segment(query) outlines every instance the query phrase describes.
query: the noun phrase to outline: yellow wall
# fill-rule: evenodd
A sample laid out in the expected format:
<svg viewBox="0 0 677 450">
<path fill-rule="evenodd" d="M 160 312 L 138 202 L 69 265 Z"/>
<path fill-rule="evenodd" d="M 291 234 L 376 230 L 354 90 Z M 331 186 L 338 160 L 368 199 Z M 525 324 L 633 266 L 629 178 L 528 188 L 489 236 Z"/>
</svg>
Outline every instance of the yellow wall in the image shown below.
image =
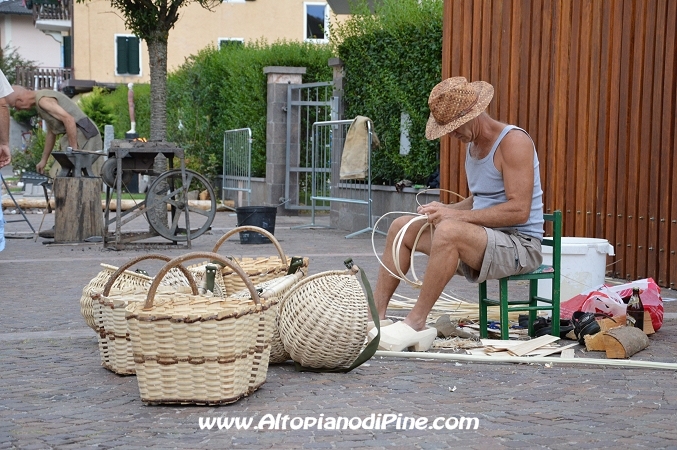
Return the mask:
<svg viewBox="0 0 677 450">
<path fill-rule="evenodd" d="M 219 38 L 243 38 L 247 42 L 263 38 L 271 43 L 280 39 L 302 41 L 304 37 L 304 0 L 255 0 L 242 3 L 222 3 L 212 13 L 193 3 L 181 9 L 179 20 L 170 32 L 168 51 L 168 68 L 170 72 L 182 64 L 187 57 L 210 45 L 216 46 Z M 74 58 L 75 78 L 108 83 L 149 82 L 149 71 L 147 46 L 142 42 L 141 59 L 141 76 L 115 76 L 115 34 L 133 34 L 125 28 L 121 13 L 112 9 L 108 0 L 94 0 L 83 3 L 74 3 Z M 330 13 L 330 20 L 334 21 L 337 17 Z M 308 3 L 327 3 L 320 0 Z"/>
</svg>

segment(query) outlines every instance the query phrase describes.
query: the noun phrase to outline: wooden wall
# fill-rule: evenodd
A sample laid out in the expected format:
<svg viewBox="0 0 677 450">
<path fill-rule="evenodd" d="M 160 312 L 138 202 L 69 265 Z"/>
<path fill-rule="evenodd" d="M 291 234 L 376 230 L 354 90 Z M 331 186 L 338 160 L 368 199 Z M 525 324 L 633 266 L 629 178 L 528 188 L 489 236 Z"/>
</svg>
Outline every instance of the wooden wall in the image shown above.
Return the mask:
<svg viewBox="0 0 677 450">
<path fill-rule="evenodd" d="M 443 58 L 443 77 L 464 76 L 471 81 L 482 80 L 493 83 L 496 93 L 488 111 L 494 118 L 525 128 L 535 140 L 540 161 L 546 211 L 561 209 L 564 214 L 564 236 L 607 238 L 615 248 L 616 256 L 609 259 L 608 274 L 627 279 L 653 277 L 660 286 L 677 288 L 677 36 L 677 0 L 445 0 Z M 465 195 L 467 190 L 463 169 L 464 154 L 461 145 L 447 137 L 442 140 L 441 166 L 442 186 Z"/>
</svg>

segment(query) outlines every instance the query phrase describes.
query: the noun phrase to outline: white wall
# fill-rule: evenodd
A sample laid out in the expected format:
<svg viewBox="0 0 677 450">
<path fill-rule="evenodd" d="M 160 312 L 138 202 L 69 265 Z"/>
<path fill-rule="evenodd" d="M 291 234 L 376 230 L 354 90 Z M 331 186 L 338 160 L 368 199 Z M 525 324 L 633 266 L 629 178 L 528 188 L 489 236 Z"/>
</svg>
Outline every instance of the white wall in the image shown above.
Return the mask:
<svg viewBox="0 0 677 450">
<path fill-rule="evenodd" d="M 36 29 L 33 24 L 31 16 L 4 15 L 0 21 L 0 45 L 3 49 L 8 45 L 13 48 L 24 58 L 36 62 L 36 65 L 42 67 L 62 67 L 61 45 L 53 38 Z"/>
</svg>

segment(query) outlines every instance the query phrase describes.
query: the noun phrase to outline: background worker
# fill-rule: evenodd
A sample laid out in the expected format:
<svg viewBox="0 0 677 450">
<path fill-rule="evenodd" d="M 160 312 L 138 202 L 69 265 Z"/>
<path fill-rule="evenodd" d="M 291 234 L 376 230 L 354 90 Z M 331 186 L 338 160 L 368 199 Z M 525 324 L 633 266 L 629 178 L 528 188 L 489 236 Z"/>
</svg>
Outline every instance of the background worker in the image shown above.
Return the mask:
<svg viewBox="0 0 677 450">
<path fill-rule="evenodd" d="M 34 91 L 15 85 L 13 94 L 8 97 L 8 103 L 13 107 L 19 110 L 27 110 L 35 107 L 39 117 L 47 123 L 47 131 L 42 158 L 36 166 L 36 171 L 43 174 L 50 155 L 54 148 L 57 135 L 63 135 L 59 142 L 60 151 L 66 151 L 69 146 L 74 150 L 96 152 L 100 151 L 104 148 L 101 135 L 97 127 L 75 103 L 65 95 L 59 92 L 51 90 L 44 90 Z M 100 157 L 92 166 L 94 173 L 99 175 L 103 161 Z M 55 164 L 51 172 L 54 176 L 58 170 L 58 163 Z"/>
</svg>

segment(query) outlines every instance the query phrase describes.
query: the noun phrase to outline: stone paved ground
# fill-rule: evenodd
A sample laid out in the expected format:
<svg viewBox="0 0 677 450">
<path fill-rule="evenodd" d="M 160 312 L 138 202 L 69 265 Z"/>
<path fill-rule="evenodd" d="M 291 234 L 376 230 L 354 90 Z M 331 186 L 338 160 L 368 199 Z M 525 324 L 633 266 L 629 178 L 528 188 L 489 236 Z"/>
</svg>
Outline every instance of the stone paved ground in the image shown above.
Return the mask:
<svg viewBox="0 0 677 450">
<path fill-rule="evenodd" d="M 102 250 L 100 245 L 45 246 L 32 240 L 10 240 L 0 259 L 0 448 L 204 448 L 445 448 L 677 448 L 677 434 L 674 423 L 677 411 L 677 373 L 671 370 L 528 364 L 493 364 L 386 358 L 375 358 L 349 374 L 297 373 L 291 364 L 270 367 L 267 382 L 251 396 L 231 405 L 219 407 L 187 406 L 145 406 L 140 400 L 135 377 L 119 377 L 100 366 L 96 337 L 81 318 L 78 302 L 82 288 L 99 270 L 100 261 L 118 265 L 142 252 L 134 249 L 117 252 Z M 374 282 L 378 266 L 367 235 L 346 241 L 342 231 L 327 229 L 311 230 L 289 229 L 309 220 L 279 217 L 275 235 L 287 253 L 311 257 L 311 273 L 340 268 L 345 257 L 352 256 Z M 474 417 L 480 421 L 477 430 L 396 429 L 393 423 L 385 429 L 334 430 L 290 428 L 302 418 L 370 418 L 389 414 L 428 419 Z M 667 318 L 663 328 L 651 338 L 651 346 L 631 359 L 677 363 L 677 302 L 666 303 Z M 289 416 L 287 430 L 200 430 L 199 417 L 252 418 L 252 427 L 267 414 Z M 235 225 L 235 218 L 226 213 L 218 213 L 213 233 L 196 239 L 192 250 L 209 250 L 219 236 Z M 274 253 L 271 245 L 240 245 L 235 238 L 222 246 L 222 254 L 260 256 Z M 449 287 L 459 296 L 473 301 L 477 288 L 455 279 Z M 7 231 L 22 230 L 25 224 L 7 224 Z M 162 250 L 170 256 L 185 253 L 185 249 Z M 51 226 L 54 217 L 46 216 L 43 228 Z M 663 291 L 664 297 L 677 298 L 675 291 Z M 32 215 L 30 219 L 37 227 L 42 216 Z M 577 357 L 592 357 L 578 348 Z"/>
</svg>

